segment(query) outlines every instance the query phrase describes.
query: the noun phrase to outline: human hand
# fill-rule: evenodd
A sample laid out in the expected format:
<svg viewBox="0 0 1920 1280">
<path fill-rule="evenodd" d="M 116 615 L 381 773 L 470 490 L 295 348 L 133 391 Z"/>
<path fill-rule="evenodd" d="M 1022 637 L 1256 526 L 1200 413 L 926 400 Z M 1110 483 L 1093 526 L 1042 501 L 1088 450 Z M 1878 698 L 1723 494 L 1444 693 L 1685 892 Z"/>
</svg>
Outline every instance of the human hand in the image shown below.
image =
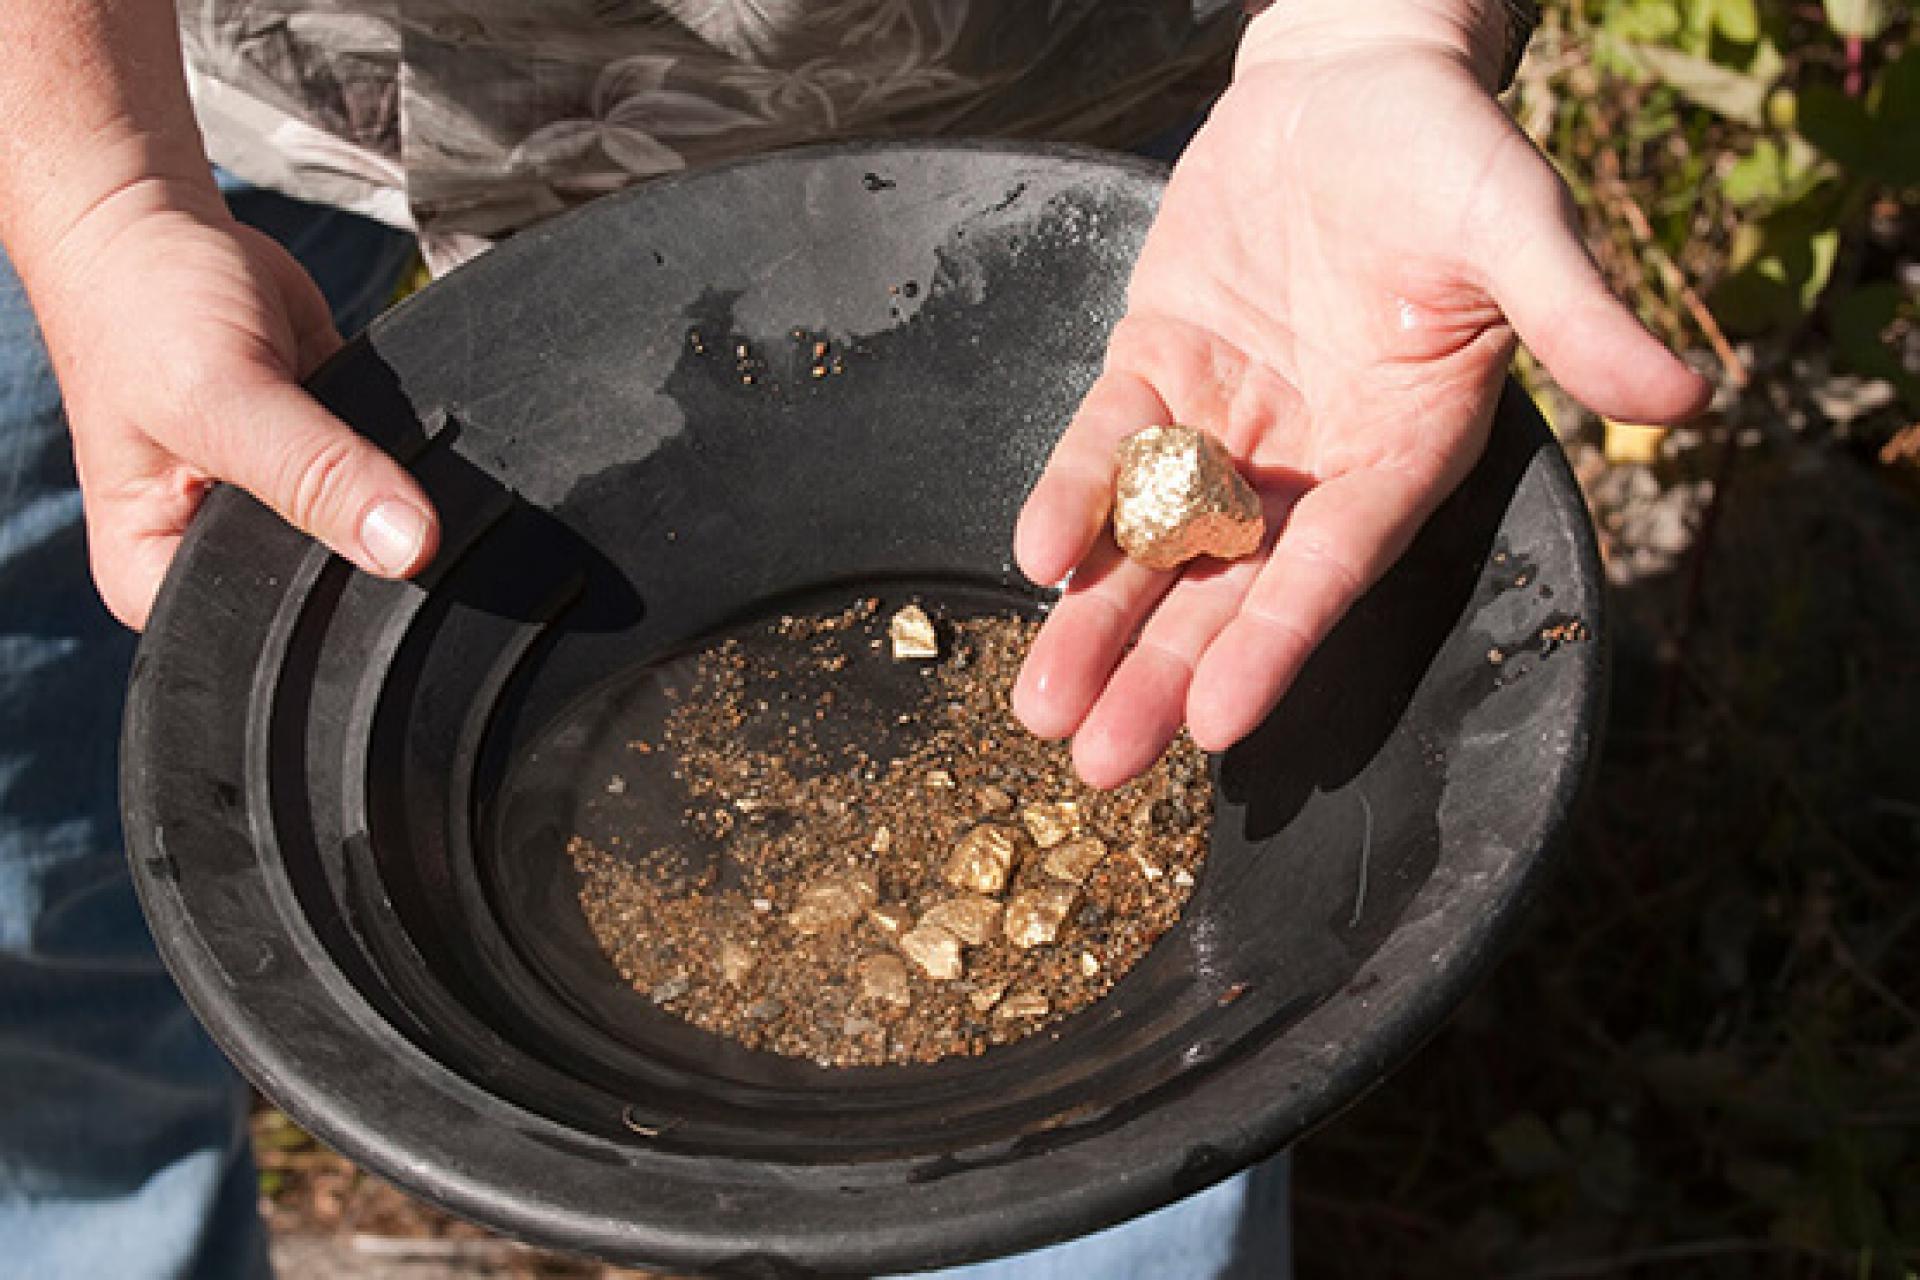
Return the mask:
<svg viewBox="0 0 1920 1280">
<path fill-rule="evenodd" d="M 1115 786 L 1146 769 L 1184 723 L 1202 749 L 1223 751 L 1258 726 L 1347 608 L 1382 575 L 1480 456 L 1517 333 L 1565 389 L 1601 414 L 1642 422 L 1675 422 L 1700 410 L 1710 392 L 1611 296 L 1581 242 L 1575 212 L 1557 175 L 1491 96 L 1489 58 L 1442 30 L 1356 29 L 1396 5 L 1360 6 L 1338 19 L 1308 20 L 1314 4 L 1289 0 L 1253 23 L 1235 80 L 1175 170 L 1131 281 L 1127 313 L 1112 335 L 1105 367 L 1027 501 L 1014 540 L 1019 565 L 1037 583 L 1073 579 L 1037 639 L 1012 696 L 1017 715 L 1041 737 L 1072 737 L 1075 768 L 1093 786 Z M 1115 442 L 1144 426 L 1172 422 L 1201 427 L 1223 440 L 1264 499 L 1269 540 L 1253 558 L 1155 573 L 1122 557 L 1106 532 Z"/>
<path fill-rule="evenodd" d="M 121 622 L 140 630 L 189 521 L 214 480 L 231 482 L 254 494 L 286 519 L 370 573 L 398 577 L 416 572 L 431 557 L 438 534 L 431 503 L 403 467 L 321 408 L 297 383 L 340 345 L 322 295 L 297 262 L 267 236 L 234 220 L 209 186 L 183 189 L 157 181 L 135 184 L 91 209 L 34 262 L 28 284 L 62 388 L 84 497 L 93 572 L 102 597 Z"/>
</svg>

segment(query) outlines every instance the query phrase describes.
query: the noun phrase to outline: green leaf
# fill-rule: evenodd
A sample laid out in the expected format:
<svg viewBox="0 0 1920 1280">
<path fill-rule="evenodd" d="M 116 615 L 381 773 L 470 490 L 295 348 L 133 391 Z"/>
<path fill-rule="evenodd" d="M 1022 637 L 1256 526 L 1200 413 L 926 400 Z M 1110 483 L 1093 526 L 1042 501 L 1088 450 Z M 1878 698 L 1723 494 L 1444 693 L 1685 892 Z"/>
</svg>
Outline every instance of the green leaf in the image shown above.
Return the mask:
<svg viewBox="0 0 1920 1280">
<path fill-rule="evenodd" d="M 1789 157 L 1791 149 L 1768 137 L 1761 137 L 1751 152 L 1737 158 L 1729 167 L 1720 186 L 1724 197 L 1737 206 L 1780 203 L 1787 199 L 1795 184 L 1796 174 Z"/>
<path fill-rule="evenodd" d="M 1884 379 L 1893 384 L 1910 410 L 1920 410 L 1920 377 L 1906 369 L 1894 350 L 1883 338 L 1907 305 L 1902 287 L 1892 281 L 1879 281 L 1854 289 L 1835 301 L 1830 316 L 1835 351 L 1843 364 L 1858 374 Z"/>
<path fill-rule="evenodd" d="M 1626 51 L 1643 71 L 1693 102 L 1729 119 L 1759 127 L 1763 122 L 1766 101 L 1773 78 L 1723 67 L 1707 59 L 1650 44 L 1630 44 Z"/>
<path fill-rule="evenodd" d="M 1682 13 L 1674 0 L 1616 0 L 1606 6 L 1602 20 L 1603 28 L 1609 35 L 1625 41 L 1668 40 L 1679 34 L 1683 25 Z"/>
<path fill-rule="evenodd" d="M 1839 230 L 1831 228 L 1813 235 L 1809 243 L 1809 255 L 1810 269 L 1798 280 L 1799 302 L 1803 312 L 1811 311 L 1831 279 L 1833 267 L 1837 259 L 1839 243 Z"/>
<path fill-rule="evenodd" d="M 1920 185 L 1920 43 L 1910 43 L 1902 56 L 1886 67 L 1877 79 L 1870 96 L 1879 149 L 1877 164 L 1878 176 L 1894 186 Z"/>
<path fill-rule="evenodd" d="M 1833 225 L 1836 194 L 1833 184 L 1820 184 L 1802 197 L 1756 221 L 1745 224 L 1735 234 L 1730 257 L 1731 272 L 1714 291 L 1709 305 L 1723 326 L 1733 333 L 1750 334 L 1797 324 L 1817 302 L 1830 279 L 1839 244 L 1839 234 Z"/>
<path fill-rule="evenodd" d="M 1806 86 L 1800 96 L 1797 113 L 1797 123 L 1801 134 L 1822 152 L 1845 168 L 1856 173 L 1870 170 L 1876 157 L 1875 123 L 1864 102 L 1849 97 L 1832 84 L 1814 83 Z"/>
<path fill-rule="evenodd" d="M 1828 22 L 1837 34 L 1869 40 L 1877 38 L 1887 27 L 1891 19 L 1893 6 L 1890 0 L 1823 0 Z"/>
<path fill-rule="evenodd" d="M 1849 172 L 1896 187 L 1920 184 L 1920 106 L 1920 46 L 1913 46 L 1881 72 L 1865 100 L 1849 97 L 1831 84 L 1812 83 L 1802 92 L 1795 121 L 1802 136 Z"/>
<path fill-rule="evenodd" d="M 1751 44 L 1758 40 L 1760 33 L 1760 21 L 1756 0 L 1715 0 L 1713 11 L 1713 20 L 1720 33 L 1728 40 L 1741 44 Z"/>
</svg>

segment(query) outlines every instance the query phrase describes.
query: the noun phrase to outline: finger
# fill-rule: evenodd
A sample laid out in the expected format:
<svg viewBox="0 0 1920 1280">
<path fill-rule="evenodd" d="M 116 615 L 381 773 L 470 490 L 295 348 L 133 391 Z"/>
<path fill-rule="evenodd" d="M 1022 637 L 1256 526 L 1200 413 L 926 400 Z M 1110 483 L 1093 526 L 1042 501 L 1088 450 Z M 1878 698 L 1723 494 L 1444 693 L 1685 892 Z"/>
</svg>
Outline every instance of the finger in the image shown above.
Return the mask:
<svg viewBox="0 0 1920 1280">
<path fill-rule="evenodd" d="M 1187 725 L 1196 743 L 1207 751 L 1224 751 L 1256 728 L 1292 683 L 1309 656 L 1363 592 L 1371 587 L 1408 545 L 1446 485 L 1412 470 L 1373 469 L 1326 480 L 1301 498 L 1282 529 L 1270 557 L 1233 616 L 1201 656 L 1193 675 L 1186 708 Z"/>
<path fill-rule="evenodd" d="M 258 238 L 264 245 L 264 260 L 279 286 L 278 295 L 285 303 L 294 343 L 291 359 L 294 375 L 304 378 L 340 348 L 344 343 L 334 324 L 331 308 L 318 284 L 298 261 L 262 233 L 249 228 L 248 233 Z"/>
<path fill-rule="evenodd" d="M 1113 479 L 1112 454 L 1119 440 L 1147 426 L 1165 424 L 1173 420 L 1162 398 L 1149 383 L 1135 374 L 1110 370 L 1099 378 L 1084 400 L 1023 507 L 1014 534 L 1015 561 L 1031 581 L 1045 585 L 1059 582 L 1088 554 L 1098 538 L 1110 508 Z"/>
<path fill-rule="evenodd" d="M 154 602 L 181 541 L 184 519 L 174 528 L 139 529 L 139 513 L 124 508 L 103 510 L 103 504 L 89 502 L 87 520 L 90 564 L 99 595 L 113 616 L 132 631 L 144 631 Z"/>
<path fill-rule="evenodd" d="M 1486 253 L 1485 267 L 1494 297 L 1522 340 L 1566 391 L 1601 415 L 1634 422 L 1667 423 L 1682 421 L 1700 412 L 1711 397 L 1711 386 L 1664 347 L 1611 292 L 1582 241 L 1574 205 L 1564 186 L 1540 160 L 1540 171 L 1530 182 L 1531 193 L 1515 203 L 1510 215 L 1517 225 Z"/>
<path fill-rule="evenodd" d="M 182 540 L 179 533 L 142 537 L 131 543 L 128 553 L 115 559 L 109 568 L 100 557 L 94 560 L 95 582 L 111 612 L 126 626 L 137 633 L 145 630 L 154 603 Z"/>
<path fill-rule="evenodd" d="M 1196 663 L 1223 627 L 1234 617 L 1248 588 L 1257 579 L 1257 557 L 1225 566 L 1211 565 L 1184 573 L 1155 608 L 1135 643 L 1116 667 L 1073 738 L 1075 772 L 1091 786 L 1114 788 L 1150 768 L 1181 728 Z"/>
<path fill-rule="evenodd" d="M 73 432 L 74 455 L 86 515 L 86 538 L 91 571 L 101 599 L 119 621 L 134 631 L 144 630 L 155 598 L 183 534 L 211 482 L 141 437 L 127 438 L 85 430 Z M 115 447 L 103 448 L 103 441 L 112 441 Z"/>
<path fill-rule="evenodd" d="M 383 577 L 407 577 L 425 566 L 437 545 L 438 529 L 431 503 L 412 477 L 392 458 L 331 415 L 295 383 L 261 375 L 210 401 L 197 430 L 192 460 L 213 475 L 247 489 L 292 524 L 368 572 Z"/>
<path fill-rule="evenodd" d="M 1019 673 L 1010 699 L 1015 714 L 1030 731 L 1043 739 L 1056 740 L 1072 735 L 1080 726 L 1143 619 L 1174 582 L 1174 573 L 1153 571 L 1125 557 L 1109 537 L 1101 537 L 1074 575 L 1073 580 L 1041 629 Z"/>
</svg>

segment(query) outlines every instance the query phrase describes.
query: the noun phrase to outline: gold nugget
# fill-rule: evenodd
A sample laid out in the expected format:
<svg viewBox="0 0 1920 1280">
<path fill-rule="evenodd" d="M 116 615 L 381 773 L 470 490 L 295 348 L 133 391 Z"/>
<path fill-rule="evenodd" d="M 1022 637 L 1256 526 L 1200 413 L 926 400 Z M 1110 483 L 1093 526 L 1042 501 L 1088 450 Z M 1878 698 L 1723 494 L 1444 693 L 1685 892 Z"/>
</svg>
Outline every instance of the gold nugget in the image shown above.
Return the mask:
<svg viewBox="0 0 1920 1280">
<path fill-rule="evenodd" d="M 1203 554 L 1230 561 L 1255 553 L 1264 538 L 1264 521 L 1258 497 L 1237 470 L 1225 448 L 1212 435 L 1184 426 L 1149 427 L 1123 440 L 1117 448 L 1113 519 L 1115 540 L 1129 557 L 1153 569 L 1170 569 Z"/>
<path fill-rule="evenodd" d="M 915 604 L 908 604 L 896 612 L 890 621 L 889 628 L 893 656 L 895 660 L 934 659 L 940 655 L 936 627 L 922 607 Z"/>
</svg>

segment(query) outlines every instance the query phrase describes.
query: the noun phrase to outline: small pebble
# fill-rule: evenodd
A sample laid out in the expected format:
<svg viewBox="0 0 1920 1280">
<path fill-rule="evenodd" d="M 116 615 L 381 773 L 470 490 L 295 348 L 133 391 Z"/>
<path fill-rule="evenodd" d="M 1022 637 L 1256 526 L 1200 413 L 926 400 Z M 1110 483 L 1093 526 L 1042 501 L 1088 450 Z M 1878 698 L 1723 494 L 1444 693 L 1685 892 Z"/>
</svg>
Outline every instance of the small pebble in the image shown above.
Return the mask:
<svg viewBox="0 0 1920 1280">
<path fill-rule="evenodd" d="M 911 1003 L 909 975 L 906 965 L 900 958 L 892 955 L 877 954 L 864 957 L 855 968 L 862 996 L 899 1008 L 909 1007 Z"/>
<path fill-rule="evenodd" d="M 755 966 L 756 958 L 751 950 L 737 942 L 730 939 L 720 942 L 716 952 L 716 960 L 724 979 L 736 986 L 742 985 Z"/>
</svg>

